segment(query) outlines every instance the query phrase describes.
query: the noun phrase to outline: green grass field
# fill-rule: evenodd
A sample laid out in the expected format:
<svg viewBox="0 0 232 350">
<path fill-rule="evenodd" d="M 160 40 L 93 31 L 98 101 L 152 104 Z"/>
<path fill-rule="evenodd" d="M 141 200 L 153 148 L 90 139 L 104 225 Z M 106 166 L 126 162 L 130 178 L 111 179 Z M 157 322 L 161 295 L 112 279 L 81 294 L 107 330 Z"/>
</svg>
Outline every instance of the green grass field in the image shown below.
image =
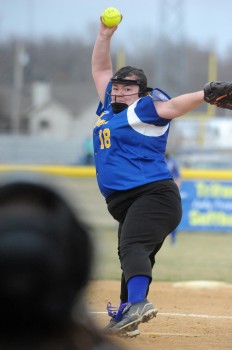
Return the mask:
<svg viewBox="0 0 232 350">
<path fill-rule="evenodd" d="M 154 280 L 161 281 L 211 280 L 232 283 L 232 233 L 213 233 L 207 232 L 203 233 L 197 232 L 178 232 L 176 245 L 171 245 L 169 237 L 166 240 L 162 249 L 157 255 L 156 264 L 153 270 Z M 88 213 L 85 216 L 87 223 L 95 229 L 93 233 L 94 244 L 96 249 L 96 256 L 93 274 L 93 279 L 120 279 L 121 273 L 117 253 L 117 223 L 111 217 L 107 211 L 105 202 L 99 192 L 95 178 L 92 177 L 84 178 L 85 177 L 67 181 L 62 185 L 66 191 L 67 189 L 71 199 L 78 208 L 80 203 L 83 205 L 83 214 Z"/>
<path fill-rule="evenodd" d="M 169 236 L 166 240 L 161 250 L 157 255 L 156 264 L 153 270 L 153 276 L 156 281 L 183 281 L 198 280 L 219 281 L 232 283 L 232 256 L 231 252 L 232 246 L 232 234 L 219 233 L 179 232 L 177 238 L 177 243 L 171 246 Z M 112 227 L 94 233 L 94 240 L 96 249 L 95 268 L 93 275 L 94 279 L 119 279 L 121 274 L 117 255 L 117 226 L 114 231 Z"/>
</svg>

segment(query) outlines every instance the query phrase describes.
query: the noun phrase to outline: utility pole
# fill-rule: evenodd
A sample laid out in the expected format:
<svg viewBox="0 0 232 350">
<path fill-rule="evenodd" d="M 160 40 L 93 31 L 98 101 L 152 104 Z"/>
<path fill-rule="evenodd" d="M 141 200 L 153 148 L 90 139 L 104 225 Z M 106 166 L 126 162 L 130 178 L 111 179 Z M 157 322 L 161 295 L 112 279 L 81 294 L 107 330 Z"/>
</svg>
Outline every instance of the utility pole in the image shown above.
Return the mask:
<svg viewBox="0 0 232 350">
<path fill-rule="evenodd" d="M 185 88 L 185 68 L 184 45 L 184 0 L 159 0 L 159 20 L 158 18 L 159 26 L 157 56 L 157 72 L 155 82 L 155 86 L 159 86 L 173 96 L 174 93 Z"/>
<path fill-rule="evenodd" d="M 116 57 L 116 70 L 118 70 L 124 66 L 126 65 L 126 63 L 125 52 L 123 48 L 122 48 L 118 50 Z"/>
<path fill-rule="evenodd" d="M 20 109 L 21 111 L 21 98 L 23 82 L 23 71 L 25 63 L 25 56 L 24 47 L 21 41 L 18 40 L 16 43 L 15 48 L 14 64 L 13 79 L 13 87 L 12 100 L 11 107 L 12 105 L 11 116 L 12 130 L 14 134 L 18 134 L 20 132 L 21 116 Z"/>
<path fill-rule="evenodd" d="M 208 81 L 216 81 L 217 79 L 217 55 L 211 52 L 209 53 L 208 64 Z M 208 116 L 215 116 L 216 112 L 216 107 L 212 105 L 208 104 L 207 105 L 207 112 Z"/>
</svg>

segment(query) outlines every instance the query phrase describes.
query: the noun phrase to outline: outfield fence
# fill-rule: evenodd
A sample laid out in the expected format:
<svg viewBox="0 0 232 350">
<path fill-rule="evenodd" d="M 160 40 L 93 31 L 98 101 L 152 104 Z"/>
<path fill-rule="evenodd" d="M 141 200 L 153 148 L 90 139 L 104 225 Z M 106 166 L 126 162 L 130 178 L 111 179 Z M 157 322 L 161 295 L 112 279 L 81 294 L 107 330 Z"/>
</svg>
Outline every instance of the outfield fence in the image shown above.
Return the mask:
<svg viewBox="0 0 232 350">
<path fill-rule="evenodd" d="M 186 169 L 181 169 L 182 182 L 181 187 L 181 193 L 183 209 L 183 216 L 178 230 L 191 231 L 211 231 L 232 233 L 232 170 L 221 170 L 215 169 L 211 170 L 197 169 Z M 107 211 L 104 199 L 100 193 L 97 184 L 95 176 L 95 166 L 76 166 L 54 165 L 24 165 L 2 164 L 0 167 L 0 172 L 4 173 L 11 172 L 31 172 L 49 175 L 56 179 L 61 178 L 69 179 L 69 184 L 66 186 L 69 190 L 69 194 L 75 204 L 78 199 L 86 214 L 90 223 L 101 225 L 115 225 L 115 221 L 110 216 Z"/>
</svg>

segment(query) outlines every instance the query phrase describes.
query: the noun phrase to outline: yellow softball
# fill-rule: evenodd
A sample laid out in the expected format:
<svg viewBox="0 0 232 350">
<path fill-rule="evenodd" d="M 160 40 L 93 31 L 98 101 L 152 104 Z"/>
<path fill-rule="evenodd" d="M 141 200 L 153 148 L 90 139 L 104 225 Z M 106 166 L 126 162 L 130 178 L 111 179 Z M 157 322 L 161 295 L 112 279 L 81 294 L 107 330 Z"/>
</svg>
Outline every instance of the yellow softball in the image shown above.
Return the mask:
<svg viewBox="0 0 232 350">
<path fill-rule="evenodd" d="M 122 17 L 120 11 L 113 7 L 109 7 L 105 9 L 102 14 L 102 22 L 103 22 L 105 26 L 109 27 L 113 27 L 117 25 L 121 22 Z"/>
</svg>

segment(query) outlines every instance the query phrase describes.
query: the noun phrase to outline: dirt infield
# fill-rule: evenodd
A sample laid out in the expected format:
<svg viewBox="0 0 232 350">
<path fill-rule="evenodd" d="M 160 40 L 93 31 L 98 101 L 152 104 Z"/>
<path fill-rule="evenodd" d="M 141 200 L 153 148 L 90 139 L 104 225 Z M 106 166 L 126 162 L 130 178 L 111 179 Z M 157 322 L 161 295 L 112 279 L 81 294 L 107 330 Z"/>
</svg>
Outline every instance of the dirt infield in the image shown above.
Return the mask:
<svg viewBox="0 0 232 350">
<path fill-rule="evenodd" d="M 232 285 L 212 283 L 169 283 L 163 282 L 159 283 L 153 282 L 150 289 L 149 300 L 154 303 L 159 310 L 157 317 L 146 324 L 141 324 L 140 327 L 141 334 L 135 338 L 129 339 L 116 338 L 115 340 L 123 344 L 127 349 L 140 350 L 149 350 L 153 349 L 166 350 L 204 350 L 216 350 L 232 349 Z M 100 327 L 105 325 L 108 321 L 108 316 L 104 313 L 97 312 L 105 312 L 106 302 L 111 301 L 113 305 L 118 305 L 119 281 L 98 281 L 90 283 L 87 296 L 87 303 Z"/>
</svg>

